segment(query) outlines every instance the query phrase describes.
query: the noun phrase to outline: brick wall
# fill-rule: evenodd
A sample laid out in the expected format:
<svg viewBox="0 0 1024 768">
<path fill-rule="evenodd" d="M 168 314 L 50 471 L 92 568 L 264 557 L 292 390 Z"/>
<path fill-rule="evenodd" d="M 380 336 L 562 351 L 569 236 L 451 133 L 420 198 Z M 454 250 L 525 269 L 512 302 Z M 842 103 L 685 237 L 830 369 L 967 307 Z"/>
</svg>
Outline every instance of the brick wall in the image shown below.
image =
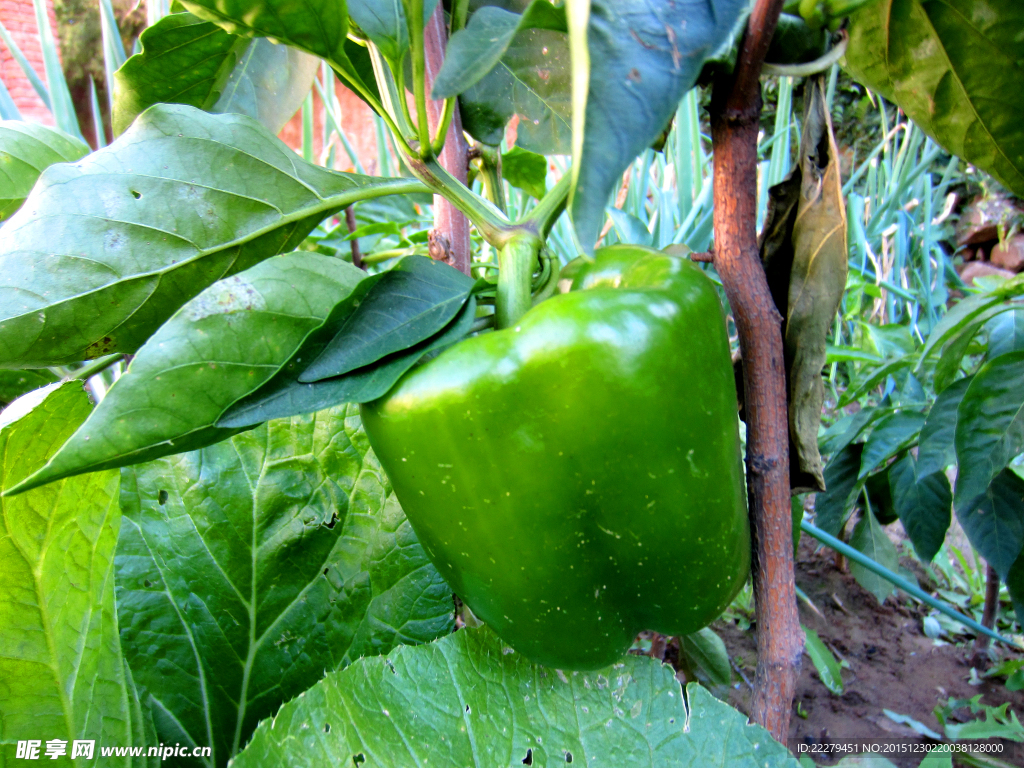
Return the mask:
<svg viewBox="0 0 1024 768">
<path fill-rule="evenodd" d="M 46 81 L 41 48 L 39 41 L 34 9 L 32 0 L 0 0 L 0 20 L 11 35 L 17 45 L 44 82 Z M 4 44 L 0 41 L 0 77 L 23 117 L 28 120 L 53 125 L 53 119 L 11 53 Z M 51 0 L 46 0 L 50 24 L 56 38 L 56 21 Z"/>
</svg>

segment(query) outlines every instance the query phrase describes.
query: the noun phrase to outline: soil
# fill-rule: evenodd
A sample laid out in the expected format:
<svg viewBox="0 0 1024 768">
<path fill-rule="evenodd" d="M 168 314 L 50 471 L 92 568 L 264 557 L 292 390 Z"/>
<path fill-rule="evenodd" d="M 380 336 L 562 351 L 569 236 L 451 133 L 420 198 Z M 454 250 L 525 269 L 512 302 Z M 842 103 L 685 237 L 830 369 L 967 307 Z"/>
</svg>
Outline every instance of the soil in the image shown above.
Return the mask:
<svg viewBox="0 0 1024 768">
<path fill-rule="evenodd" d="M 840 572 L 831 549 L 816 550 L 815 543 L 804 536 L 798 556 L 796 581 L 821 612 L 821 617 L 801 601 L 800 618 L 805 627 L 815 630 L 836 655 L 849 663 L 851 669 L 843 669 L 844 694 L 833 695 L 820 680 L 809 658 L 804 654 L 794 705 L 789 745 L 830 743 L 859 738 L 891 739 L 922 744 L 933 743 L 884 715 L 883 709 L 906 715 L 940 733 L 942 728 L 932 710 L 950 697 L 967 698 L 982 694 L 981 704 L 998 706 L 1007 701 L 1019 717 L 1024 717 L 1024 691 L 1007 692 L 1002 679 L 983 679 L 980 684 L 970 684 L 973 644 L 939 645 L 923 634 L 922 621 L 929 610 L 896 592 L 881 605 L 847 573 Z M 734 623 L 720 621 L 712 627 L 722 637 L 736 666 L 749 682 L 753 682 L 757 651 L 753 627 L 744 632 Z M 748 713 L 751 690 L 743 680 L 729 690 L 729 704 Z M 1002 743 L 1005 764 L 1024 766 L 1024 746 L 993 739 L 992 744 Z M 923 756 L 888 757 L 899 768 L 917 768 Z M 814 755 L 816 764 L 832 765 L 839 760 Z M 901 564 L 920 571 L 920 565 L 904 557 Z M 1021 657 L 999 648 L 1000 658 Z M 955 713 L 971 720 L 968 709 Z"/>
</svg>

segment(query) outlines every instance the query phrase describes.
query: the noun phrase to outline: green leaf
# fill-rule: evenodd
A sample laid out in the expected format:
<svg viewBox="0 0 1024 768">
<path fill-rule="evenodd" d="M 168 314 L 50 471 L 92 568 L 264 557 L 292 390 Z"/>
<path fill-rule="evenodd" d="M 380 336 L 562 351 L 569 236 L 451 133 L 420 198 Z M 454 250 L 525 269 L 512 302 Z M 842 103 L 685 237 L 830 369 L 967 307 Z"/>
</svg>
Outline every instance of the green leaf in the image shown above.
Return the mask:
<svg viewBox="0 0 1024 768">
<path fill-rule="evenodd" d="M 48 167 L 56 163 L 73 162 L 87 155 L 90 148 L 79 140 L 57 129 L 37 124 L 11 120 L 0 121 L 0 222 L 4 221 L 20 208 L 42 172 Z"/>
<path fill-rule="evenodd" d="M 855 414 L 843 417 L 825 431 L 820 440 L 821 451 L 825 453 L 836 454 L 857 438 L 869 425 L 888 414 L 888 409 L 883 407 L 866 407 L 859 410 Z"/>
<path fill-rule="evenodd" d="M 501 170 L 503 178 L 512 186 L 523 190 L 538 200 L 542 198 L 546 192 L 546 180 L 548 168 L 547 158 L 542 155 L 515 146 L 507 153 L 501 155 Z"/>
<path fill-rule="evenodd" d="M 986 353 L 988 359 L 994 359 L 1004 354 L 1024 349 L 1024 308 L 1016 307 L 1000 314 L 988 321 L 985 327 L 988 334 L 988 347 Z"/>
<path fill-rule="evenodd" d="M 898 453 L 916 443 L 926 419 L 923 414 L 910 411 L 902 411 L 881 419 L 873 429 L 865 444 L 858 477 L 862 479 Z"/>
<path fill-rule="evenodd" d="M 397 66 L 408 51 L 410 46 L 406 15 L 405 3 L 400 0 L 346 0 L 347 11 L 353 21 L 380 50 L 384 57 Z M 426 0 L 423 4 L 424 24 L 428 21 L 437 4 L 437 0 Z"/>
<path fill-rule="evenodd" d="M 649 247 L 653 245 L 653 236 L 645 223 L 635 216 L 625 211 L 609 206 L 606 210 L 614 225 L 621 242 L 635 244 L 639 244 Z"/>
<path fill-rule="evenodd" d="M 0 370 L 0 408 L 6 407 L 10 403 L 28 392 L 45 386 L 58 380 L 56 375 L 45 369 L 37 370 Z"/>
<path fill-rule="evenodd" d="M 287 46 L 279 45 L 265 39 L 257 39 L 251 43 L 232 72 L 218 100 L 212 108 L 212 112 L 245 114 L 256 119 L 275 135 L 280 132 L 300 107 L 313 84 L 320 63 L 319 59 Z"/>
<path fill-rule="evenodd" d="M 968 296 L 955 304 L 934 326 L 920 352 L 919 359 L 915 370 L 919 370 L 935 348 L 941 348 L 957 335 L 966 331 L 973 323 L 986 321 L 991 315 L 985 314 L 999 304 L 1024 292 L 1024 279 L 1019 277 L 1006 280 L 994 290 L 988 293 Z"/>
<path fill-rule="evenodd" d="M 1014 107 L 1024 89 L 1024 40 L 1019 33 L 1024 24 L 1024 8 L 1018 0 L 989 0 L 983 4 L 970 0 L 905 0 L 874 3 L 853 14 L 845 66 L 855 78 L 897 104 L 918 126 L 950 152 L 985 170 L 1018 194 L 1024 194 L 1024 128 Z"/>
<path fill-rule="evenodd" d="M 548 30 L 530 30 L 517 34 L 501 61 L 481 80 L 458 96 L 464 129 L 483 144 L 497 145 L 501 143 L 509 120 L 515 115 L 519 116 L 516 144 L 524 149 L 541 154 L 569 154 L 571 147 L 571 96 L 569 50 L 566 35 Z"/>
<path fill-rule="evenodd" d="M 1013 604 L 1018 626 L 1024 629 L 1024 550 L 1022 550 L 1011 567 L 1004 581 Z M 1020 681 L 1017 690 L 1024 686 L 1024 673 L 1014 674 L 1015 681 Z M 1010 680 L 1007 680 L 1007 687 L 1010 688 Z"/>
<path fill-rule="evenodd" d="M 971 500 L 985 492 L 991 482 L 1024 447 L 1024 387 L 1020 386 L 1024 378 L 1024 352 L 1013 352 L 984 364 L 971 381 L 958 408 L 955 432 L 955 447 L 959 470 L 955 490 L 955 503 L 958 509 L 971 503 Z"/>
<path fill-rule="evenodd" d="M 913 361 L 908 355 L 888 361 L 882 366 L 872 366 L 873 371 L 864 381 L 854 388 L 847 389 L 841 396 L 839 403 L 840 407 L 856 401 L 873 390 L 885 381 L 890 376 L 912 365 Z"/>
<path fill-rule="evenodd" d="M 270 256 L 292 249 L 325 216 L 363 198 L 423 189 L 417 181 L 375 178 L 332 172 L 303 163 L 296 154 L 249 117 L 210 114 L 183 105 L 157 105 L 146 111 L 120 139 L 76 164 L 52 166 L 44 172 L 29 202 L 4 226 L 0 246 L 0 356 L 2 367 L 38 367 L 97 357 L 112 351 L 134 352 L 176 309 L 215 281 L 248 268 Z"/>
<path fill-rule="evenodd" d="M 483 6 L 473 14 L 465 28 L 456 32 L 449 41 L 443 65 L 434 82 L 431 97 L 438 100 L 458 95 L 477 83 L 493 69 L 505 54 L 517 33 L 527 29 L 543 29 L 566 33 L 567 28 L 564 8 L 557 8 L 546 0 L 534 0 L 522 15 L 494 6 Z"/>
<path fill-rule="evenodd" d="M 470 293 L 475 280 L 443 263 L 423 256 L 411 256 L 402 259 L 396 267 L 381 275 L 325 348 L 298 377 L 299 382 L 308 383 L 343 375 L 413 346 L 439 332 L 458 314 Z"/>
<path fill-rule="evenodd" d="M 123 376 L 113 386 L 90 417 L 40 471 L 27 480 L 21 490 L 71 475 L 143 462 L 174 453 L 200 448 L 230 437 L 235 432 L 213 426 L 234 402 L 257 389 L 280 370 L 301 346 L 305 339 L 323 324 L 335 305 L 353 291 L 366 274 L 344 261 L 302 252 L 267 260 L 243 273 L 218 282 L 185 305 L 142 347 Z"/>
<path fill-rule="evenodd" d="M 928 414 L 920 433 L 916 470 L 919 476 L 923 477 L 943 470 L 956 462 L 955 444 L 954 440 L 958 408 L 973 377 L 968 377 L 956 381 L 938 394 Z"/>
<path fill-rule="evenodd" d="M 728 651 L 721 637 L 708 626 L 699 631 L 680 638 L 680 649 L 686 656 L 688 661 L 702 671 L 710 684 L 728 686 L 731 682 L 731 667 Z"/>
<path fill-rule="evenodd" d="M 330 672 L 363 657 L 386 653 L 399 644 L 426 642 L 453 630 L 453 605 L 450 591 L 420 547 L 363 432 L 355 407 L 342 407 L 305 417 L 275 421 L 214 446 L 123 470 L 124 529 L 117 551 L 118 606 L 124 651 L 143 696 L 155 713 L 160 740 L 213 746 L 212 764 L 221 766 L 246 743 L 258 723 Z"/>
<path fill-rule="evenodd" d="M 321 348 L 323 343 L 317 334 L 296 354 L 293 361 L 263 387 L 230 408 L 217 424 L 221 427 L 228 428 L 245 427 L 265 420 L 312 412 L 344 402 L 369 402 L 385 395 L 402 376 L 426 355 L 456 343 L 470 332 L 475 316 L 476 300 L 471 296 L 456 319 L 438 334 L 410 348 L 394 354 L 374 364 L 334 379 L 328 379 L 310 384 L 300 384 L 297 377 L 300 363 Z M 330 327 L 330 319 L 324 328 Z"/>
<path fill-rule="evenodd" d="M 582 151 L 574 155 L 574 184 L 569 206 L 579 241 L 588 252 L 592 250 L 604 220 L 605 207 L 625 168 L 663 132 L 683 95 L 692 87 L 706 60 L 715 57 L 720 48 L 731 43 L 733 29 L 745 19 L 749 4 L 744 0 L 715 0 L 694 4 L 670 3 L 654 4 L 638 0 L 592 0 L 586 34 L 590 66 L 585 126 L 575 126 L 573 130 L 582 130 Z"/>
<path fill-rule="evenodd" d="M 0 502 L 0 622 L 5 629 L 0 634 L 0 703 L 4 724 L 0 745 L 0 764 L 15 765 L 15 743 L 19 740 L 65 739 L 70 747 L 73 739 L 92 739 L 103 745 L 145 745 L 134 736 L 132 692 L 120 650 L 114 604 L 113 558 L 121 520 L 118 504 L 118 476 L 114 471 L 73 479 Z M 3 488 L 11 487 L 46 459 L 89 413 L 91 405 L 79 381 L 36 390 L 0 414 L 0 462 Z M 109 758 L 111 765 L 132 766 L 131 757 Z"/>
<path fill-rule="evenodd" d="M 1003 469 L 992 481 L 990 486 L 981 496 L 973 498 L 967 507 L 956 506 L 957 518 L 972 544 L 1004 581 L 1024 548 L 1024 481 L 1010 469 Z"/>
<path fill-rule="evenodd" d="M 210 111 L 239 60 L 252 41 L 229 33 L 213 23 L 186 12 L 165 16 L 142 33 L 139 39 L 141 51 L 129 58 L 115 74 L 115 89 L 112 122 L 115 135 L 119 135 L 146 109 L 156 103 L 173 103 L 184 104 Z"/>
<path fill-rule="evenodd" d="M 889 468 L 889 480 L 895 509 L 921 560 L 929 563 L 941 547 L 951 522 L 952 492 L 948 478 L 941 469 L 931 473 L 921 473 L 919 461 L 916 467 L 914 457 L 909 453 Z"/>
<path fill-rule="evenodd" d="M 209 112 L 245 114 L 260 121 L 272 134 L 277 134 L 298 108 L 311 85 L 318 63 L 317 59 L 289 47 L 230 34 L 213 23 L 186 12 L 168 15 L 144 31 L 140 39 L 142 51 L 130 58 L 115 74 L 116 84 L 113 119 L 114 134 L 122 133 L 140 113 L 155 103 L 174 103 L 190 105 Z"/>
<path fill-rule="evenodd" d="M 397 649 L 386 658 L 365 659 L 340 672 L 330 674 L 302 697 L 285 705 L 272 721 L 264 722 L 234 764 L 238 768 L 257 766 L 359 765 L 363 768 L 393 767 L 402 765 L 483 766 L 572 764 L 692 767 L 718 765 L 740 768 L 796 768 L 796 761 L 760 727 L 748 725 L 746 717 L 720 702 L 698 684 L 687 685 L 688 713 L 671 668 L 645 657 L 627 656 L 613 667 L 593 672 L 568 672 L 535 666 L 507 647 L 487 628 L 465 629 L 430 645 Z"/>
<path fill-rule="evenodd" d="M 232 34 L 248 37 L 266 37 L 324 59 L 342 74 L 366 87 L 358 67 L 349 57 L 347 43 L 349 21 L 346 3 L 333 0 L 312 0 L 299 4 L 284 0 L 265 0 L 255 4 L 248 0 L 182 0 L 182 5 L 201 19 L 213 22 Z"/>
<path fill-rule="evenodd" d="M 913 731 L 936 741 L 941 741 L 943 736 L 912 717 L 898 713 L 888 709 L 883 708 L 882 712 L 889 719 L 896 723 L 909 726 Z"/>
<path fill-rule="evenodd" d="M 884 567 L 894 572 L 898 571 L 899 567 L 897 550 L 873 514 L 865 513 L 855 526 L 849 542 L 851 546 Z M 874 595 L 880 604 L 891 594 L 894 588 L 892 583 L 852 560 L 849 563 L 850 571 L 859 584 Z"/>
<path fill-rule="evenodd" d="M 850 443 L 831 458 L 824 470 L 825 491 L 814 496 L 815 525 L 831 535 L 838 536 L 848 516 L 861 486 L 861 482 L 858 476 L 864 444 L 860 443 Z"/>
<path fill-rule="evenodd" d="M 802 626 L 805 636 L 805 643 L 804 650 L 810 658 L 821 681 L 829 691 L 836 695 L 842 695 L 844 691 L 840 665 L 830 650 L 821 640 L 817 633 L 813 630 Z"/>
</svg>

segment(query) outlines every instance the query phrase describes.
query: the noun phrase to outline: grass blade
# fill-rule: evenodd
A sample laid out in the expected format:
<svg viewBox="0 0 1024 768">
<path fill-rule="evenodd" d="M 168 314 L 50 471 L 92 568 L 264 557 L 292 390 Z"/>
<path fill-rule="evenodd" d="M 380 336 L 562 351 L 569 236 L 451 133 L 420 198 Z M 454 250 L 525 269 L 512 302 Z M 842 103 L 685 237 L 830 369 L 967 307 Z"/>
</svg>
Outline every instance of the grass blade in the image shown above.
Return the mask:
<svg viewBox="0 0 1024 768">
<path fill-rule="evenodd" d="M 0 120 L 21 120 L 23 119 L 20 113 L 12 99 L 5 85 L 0 80 Z"/>
<path fill-rule="evenodd" d="M 47 87 L 12 38 L 4 25 L 0 21 L 0 37 L 11 52 L 46 108 L 52 112 L 50 93 Z"/>
<path fill-rule="evenodd" d="M 110 110 L 113 111 L 114 85 L 114 72 L 122 66 L 127 59 L 114 12 L 110 0 L 99 0 L 99 5 L 104 63 L 105 77 Z"/>
<path fill-rule="evenodd" d="M 78 122 L 71 97 L 60 63 L 57 46 L 43 0 L 33 0 L 47 83 L 51 98 L 51 111 L 58 127 L 68 133 L 84 141 Z"/>
<path fill-rule="evenodd" d="M 94 79 L 90 78 L 90 102 L 96 145 L 96 149 L 104 148 L 107 144 L 106 136 L 104 129 L 103 116 L 99 106 Z"/>
</svg>

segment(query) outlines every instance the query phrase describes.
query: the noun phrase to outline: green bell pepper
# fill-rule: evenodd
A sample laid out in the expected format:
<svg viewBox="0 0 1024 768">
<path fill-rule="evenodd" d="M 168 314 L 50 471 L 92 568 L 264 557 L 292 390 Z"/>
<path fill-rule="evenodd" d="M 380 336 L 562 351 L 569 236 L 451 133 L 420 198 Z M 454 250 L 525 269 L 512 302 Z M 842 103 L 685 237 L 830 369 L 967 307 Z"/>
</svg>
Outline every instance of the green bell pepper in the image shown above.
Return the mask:
<svg viewBox="0 0 1024 768">
<path fill-rule="evenodd" d="M 636 246 L 605 247 L 576 277 L 571 291 L 538 304 L 510 328 L 466 339 L 405 376 L 389 394 L 361 409 L 366 432 L 416 533 L 435 566 L 459 596 L 512 647 L 535 662 L 564 669 L 592 669 L 611 664 L 627 650 L 640 630 L 651 629 L 674 636 L 695 632 L 717 617 L 740 589 L 749 571 L 750 543 L 738 433 L 736 394 L 723 312 L 712 283 L 691 261 Z"/>
</svg>

